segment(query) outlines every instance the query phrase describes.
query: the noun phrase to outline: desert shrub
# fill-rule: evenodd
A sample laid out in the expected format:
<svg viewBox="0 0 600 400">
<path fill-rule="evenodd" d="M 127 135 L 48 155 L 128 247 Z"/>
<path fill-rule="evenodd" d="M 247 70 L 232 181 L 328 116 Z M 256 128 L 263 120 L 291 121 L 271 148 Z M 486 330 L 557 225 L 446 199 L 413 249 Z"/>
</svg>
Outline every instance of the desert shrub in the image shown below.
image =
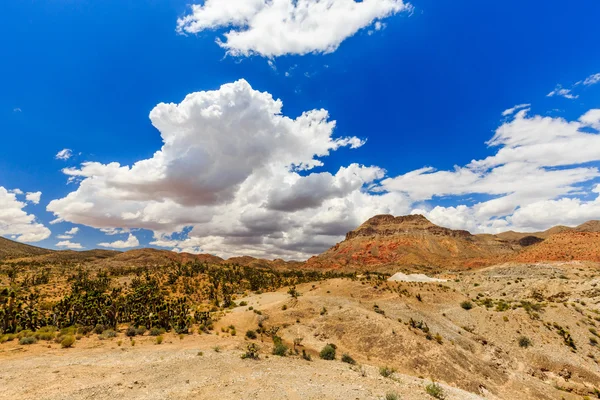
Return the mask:
<svg viewBox="0 0 600 400">
<path fill-rule="evenodd" d="M 158 345 L 162 344 L 163 340 L 163 336 L 159 336 L 161 335 L 157 336 L 155 340 L 156 340 L 156 344 Z"/>
<path fill-rule="evenodd" d="M 276 335 L 275 335 L 271 338 L 273 339 L 274 346 L 272 354 L 280 356 L 286 356 L 288 353 L 289 349 L 282 342 L 282 338 Z"/>
<path fill-rule="evenodd" d="M 380 367 L 379 371 L 381 376 L 388 378 L 392 376 L 396 371 L 395 369 L 387 366 L 383 366 L 385 367 Z"/>
<path fill-rule="evenodd" d="M 253 343 L 249 343 L 247 346 L 247 350 L 246 351 L 241 357 L 243 359 L 252 359 L 256 360 L 259 359 L 259 348 L 257 344 Z"/>
<path fill-rule="evenodd" d="M 324 306 L 320 312 L 320 315 L 325 315 L 327 312 L 326 306 L 325 308 Z"/>
<path fill-rule="evenodd" d="M 104 325 L 98 324 L 94 327 L 93 332 L 97 334 L 101 334 L 107 329 Z"/>
<path fill-rule="evenodd" d="M 282 356 L 282 357 L 286 356 L 288 352 L 288 348 L 284 345 L 282 343 L 278 343 L 274 346 L 272 354 L 275 355 Z"/>
<path fill-rule="evenodd" d="M 473 304 L 469 301 L 463 301 L 460 305 L 463 309 L 467 310 L 471 310 L 473 308 Z"/>
<path fill-rule="evenodd" d="M 26 336 L 28 337 L 23 337 L 19 340 L 19 344 L 22 345 L 28 345 L 37 343 L 37 339 L 35 337 L 31 336 Z"/>
<path fill-rule="evenodd" d="M 524 336 L 521 336 L 518 340 L 519 346 L 523 348 L 527 348 L 532 345 L 532 343 L 530 339 Z"/>
<path fill-rule="evenodd" d="M 341 361 L 355 366 L 356 362 L 351 356 L 347 354 L 343 354 L 341 360 Z"/>
<path fill-rule="evenodd" d="M 399 400 L 399 396 L 394 392 L 387 392 L 385 396 L 385 400 Z"/>
<path fill-rule="evenodd" d="M 312 361 L 312 357 L 307 353 L 305 349 L 302 349 L 302 358 L 307 361 Z"/>
<path fill-rule="evenodd" d="M 443 337 L 438 333 L 436 333 L 433 337 L 438 344 L 442 344 L 443 342 Z"/>
<path fill-rule="evenodd" d="M 248 330 L 245 335 L 248 339 L 252 339 L 253 340 L 257 338 L 257 336 L 256 332 L 252 330 Z"/>
<path fill-rule="evenodd" d="M 133 326 L 129 326 L 125 332 L 126 336 L 131 337 L 133 337 L 137 335 L 137 329 Z"/>
<path fill-rule="evenodd" d="M 385 311 L 380 308 L 376 303 L 373 307 L 375 312 L 381 314 L 381 315 L 385 315 Z"/>
<path fill-rule="evenodd" d="M 36 331 L 35 335 L 36 339 L 41 340 L 49 341 L 54 339 L 55 338 L 55 334 L 56 328 L 51 326 L 47 326 L 41 328 Z"/>
<path fill-rule="evenodd" d="M 435 398 L 436 399 L 442 400 L 446 399 L 446 395 L 445 392 L 441 386 L 437 383 L 434 382 L 426 386 L 426 393 Z"/>
<path fill-rule="evenodd" d="M 239 304 L 239 306 L 247 306 L 247 302 L 245 301 L 241 301 Z"/>
<path fill-rule="evenodd" d="M 144 327 L 139 327 L 137 328 L 136 329 L 136 334 L 142 336 L 146 332 L 146 328 Z"/>
<path fill-rule="evenodd" d="M 160 329 L 156 327 L 152 327 L 154 328 L 151 328 L 149 334 L 152 336 L 158 336 L 165 332 L 163 331 L 165 330 Z"/>
<path fill-rule="evenodd" d="M 100 337 L 103 339 L 107 339 L 116 337 L 117 335 L 116 331 L 115 331 L 112 329 L 108 329 L 103 331 Z"/>
<path fill-rule="evenodd" d="M 292 287 L 288 290 L 288 294 L 293 298 L 297 298 L 296 299 L 300 296 L 300 294 L 297 290 L 295 285 L 294 287 Z"/>
<path fill-rule="evenodd" d="M 34 332 L 30 330 L 22 330 L 15 336 L 20 339 L 26 337 L 35 335 L 34 334 Z"/>
<path fill-rule="evenodd" d="M 590 345 L 595 346 L 599 345 L 598 344 L 598 340 L 594 337 L 590 337 L 589 339 Z"/>
<path fill-rule="evenodd" d="M 327 344 L 327 345 L 323 347 L 319 354 L 321 359 L 328 360 L 334 360 L 336 356 L 336 346 L 332 344 Z"/>
<path fill-rule="evenodd" d="M 286 308 L 288 308 L 286 304 L 285 304 L 280 308 L 284 311 L 288 309 Z"/>
<path fill-rule="evenodd" d="M 92 326 L 81 326 L 77 328 L 76 333 L 83 336 L 87 335 L 93 331 L 94 327 Z"/>
<path fill-rule="evenodd" d="M 62 348 L 70 348 L 74 344 L 76 340 L 74 336 L 72 335 L 66 335 L 61 341 L 60 343 Z"/>
</svg>

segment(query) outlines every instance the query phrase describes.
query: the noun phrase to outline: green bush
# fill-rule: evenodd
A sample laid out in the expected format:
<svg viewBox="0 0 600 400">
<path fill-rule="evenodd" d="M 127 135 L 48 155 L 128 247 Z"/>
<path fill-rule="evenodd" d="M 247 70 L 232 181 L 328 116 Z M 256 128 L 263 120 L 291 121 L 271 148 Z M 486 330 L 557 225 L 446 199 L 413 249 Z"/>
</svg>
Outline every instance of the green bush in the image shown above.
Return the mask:
<svg viewBox="0 0 600 400">
<path fill-rule="evenodd" d="M 151 336 L 158 336 L 162 334 L 163 333 L 162 330 L 156 327 L 152 327 L 154 328 L 151 328 L 149 333 L 150 333 Z"/>
<path fill-rule="evenodd" d="M 395 369 L 387 366 L 383 366 L 385 367 L 380 367 L 379 371 L 381 376 L 388 378 L 392 376 L 396 371 Z"/>
<path fill-rule="evenodd" d="M 312 357 L 307 353 L 305 349 L 302 349 L 302 358 L 307 361 L 312 361 Z"/>
<path fill-rule="evenodd" d="M 137 329 L 133 326 L 129 326 L 125 332 L 126 336 L 131 337 L 133 337 L 137 335 Z"/>
<path fill-rule="evenodd" d="M 56 328 L 51 326 L 47 326 L 41 328 L 36 331 L 35 335 L 36 339 L 41 340 L 49 341 L 54 339 L 55 337 Z"/>
<path fill-rule="evenodd" d="M 336 356 L 336 346 L 333 344 L 326 344 L 320 352 L 320 358 L 326 360 L 334 360 Z"/>
<path fill-rule="evenodd" d="M 137 328 L 136 329 L 136 334 L 140 336 L 144 335 L 145 331 L 146 333 L 146 328 L 144 327 L 139 327 Z"/>
<path fill-rule="evenodd" d="M 356 362 L 351 356 L 347 354 L 343 354 L 341 360 L 341 361 L 355 366 Z"/>
<path fill-rule="evenodd" d="M 252 330 L 248 330 L 245 335 L 248 339 L 252 339 L 253 340 L 257 338 L 257 336 L 256 332 Z"/>
<path fill-rule="evenodd" d="M 98 324 L 94 327 L 93 332 L 97 334 L 101 334 L 107 329 L 104 325 Z"/>
<path fill-rule="evenodd" d="M 473 308 L 473 304 L 469 301 L 463 301 L 460 305 L 463 309 L 467 310 L 471 310 Z"/>
<path fill-rule="evenodd" d="M 76 331 L 76 333 L 83 336 L 87 335 L 93 331 L 94 327 L 92 326 L 79 326 Z"/>
<path fill-rule="evenodd" d="M 37 343 L 37 339 L 35 337 L 31 336 L 26 336 L 28 337 L 23 337 L 19 340 L 19 344 L 22 345 L 28 345 Z"/>
<path fill-rule="evenodd" d="M 532 343 L 530 339 L 524 336 L 521 336 L 518 340 L 519 346 L 523 348 L 527 348 L 532 345 Z"/>
<path fill-rule="evenodd" d="M 163 336 L 160 336 L 160 335 L 156 337 L 156 344 L 158 345 L 162 344 L 163 340 Z"/>
<path fill-rule="evenodd" d="M 385 396 L 385 400 L 399 400 L 399 398 L 397 394 L 393 392 L 388 392 Z"/>
<path fill-rule="evenodd" d="M 104 330 L 100 336 L 101 339 L 105 339 L 114 338 L 117 336 L 117 332 L 112 329 L 106 329 L 108 330 Z"/>
<path fill-rule="evenodd" d="M 74 336 L 72 335 L 66 335 L 62 340 L 60 343 L 62 348 L 70 348 L 74 344 L 76 340 Z"/>
<path fill-rule="evenodd" d="M 288 352 L 288 348 L 284 345 L 282 343 L 278 343 L 274 346 L 272 354 L 275 355 L 282 356 L 282 357 L 286 356 Z"/>
<path fill-rule="evenodd" d="M 253 343 L 248 343 L 246 352 L 242 355 L 241 359 L 252 359 L 256 360 L 259 359 L 259 348 L 257 344 Z"/>
<path fill-rule="evenodd" d="M 446 395 L 442 387 L 438 384 L 434 382 L 426 386 L 426 393 L 427 393 L 431 396 L 437 399 L 442 400 L 446 399 Z"/>
</svg>

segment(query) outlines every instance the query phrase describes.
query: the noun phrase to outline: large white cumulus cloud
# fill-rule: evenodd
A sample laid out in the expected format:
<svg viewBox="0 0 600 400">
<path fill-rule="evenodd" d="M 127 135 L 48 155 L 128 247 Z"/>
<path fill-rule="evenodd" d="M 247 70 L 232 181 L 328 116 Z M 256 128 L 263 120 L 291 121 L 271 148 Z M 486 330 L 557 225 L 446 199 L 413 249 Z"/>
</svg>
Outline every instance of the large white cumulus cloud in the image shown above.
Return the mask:
<svg viewBox="0 0 600 400">
<path fill-rule="evenodd" d="M 321 158 L 341 147 L 357 148 L 365 142 L 355 137 L 333 138 L 335 122 L 330 120 L 326 110 L 311 110 L 293 119 L 282 114 L 282 102 L 274 99 L 269 93 L 256 91 L 244 80 L 222 86 L 219 90 L 189 94 L 180 104 L 158 104 L 150 114 L 150 119 L 161 135 L 164 143 L 152 158 L 139 161 L 131 166 L 90 162 L 82 164 L 81 168 L 66 168 L 63 173 L 80 181 L 77 189 L 61 199 L 51 201 L 47 209 L 63 220 L 105 229 L 118 228 L 146 228 L 155 232 L 156 244 L 191 251 L 206 251 L 222 255 L 244 254 L 303 258 L 326 248 L 337 240 L 339 236 L 373 214 L 381 212 L 403 213 L 409 211 L 409 205 L 400 194 L 368 194 L 364 188 L 384 176 L 383 169 L 355 164 L 340 168 L 334 175 L 328 172 L 307 172 L 322 165 Z M 174 240 L 172 234 L 190 228 L 187 238 Z"/>
<path fill-rule="evenodd" d="M 154 231 L 154 245 L 189 252 L 206 252 L 226 257 L 238 255 L 303 259 L 320 252 L 342 239 L 344 234 L 375 214 L 422 213 L 439 225 L 476 232 L 545 229 L 556 224 L 574 225 L 599 217 L 600 110 L 592 109 L 573 121 L 530 114 L 529 106 L 525 104 L 503 112 L 505 119 L 488 143 L 493 155 L 447 171 L 426 167 L 394 177 L 387 177 L 383 168 L 352 163 L 333 172 L 318 172 L 325 156 L 341 147 L 356 148 L 366 143 L 357 137 L 334 137 L 335 124 L 324 109 L 308 111 L 293 119 L 284 115 L 281 101 L 264 92 L 255 91 L 244 79 L 215 90 L 190 94 L 179 104 L 158 104 L 149 115 L 162 137 L 163 145 L 153 156 L 132 165 L 85 163 L 79 168 L 66 168 L 64 173 L 79 186 L 64 198 L 51 201 L 47 208 L 59 220 L 88 225 L 112 234 L 142 228 Z M 140 244 L 135 236 L 130 235 L 126 241 L 106 242 L 102 246 L 126 248 Z M 453 199 L 450 206 L 438 205 L 441 197 Z"/>
<path fill-rule="evenodd" d="M 229 32 L 224 33 L 225 40 L 217 39 L 217 43 L 234 56 L 246 56 L 254 54 L 271 57 L 289 54 L 326 53 L 336 50 L 340 43 L 360 30 L 375 23 L 380 26 L 379 20 L 400 12 L 412 9 L 411 5 L 400 0 L 210 0 L 206 0 L 201 4 L 192 5 L 190 14 L 176 21 L 178 32 L 193 33 L 220 28 L 232 28 Z"/>
<path fill-rule="evenodd" d="M 492 199 L 469 205 L 463 204 L 448 207 L 418 208 L 412 211 L 424 214 L 436 223 L 454 228 L 466 229 L 477 232 L 496 232 L 508 229 L 527 231 L 547 228 L 555 224 L 575 225 L 590 219 L 600 219 L 600 213 L 593 183 L 600 175 L 597 165 L 600 160 L 600 110 L 594 109 L 588 111 L 575 121 L 570 121 L 560 118 L 528 116 L 529 109 L 525 108 L 516 113 L 513 119 L 505 122 L 498 129 L 487 145 L 498 149 L 495 154 L 481 160 L 474 160 L 466 166 L 449 171 L 437 171 L 432 168 L 425 168 L 382 181 L 382 190 L 397 191 L 405 194 L 415 201 L 434 200 L 440 196 L 462 196 L 476 194 L 492 196 Z"/>
<path fill-rule="evenodd" d="M 37 222 L 35 216 L 27 213 L 24 209 L 27 203 L 18 200 L 16 196 L 24 193 L 18 189 L 10 191 L 0 185 L 0 236 L 6 236 L 22 242 L 37 242 L 45 239 L 49 237 L 51 233 L 49 229 L 42 224 Z M 36 192 L 27 194 L 27 200 L 37 204 L 42 192 Z"/>
</svg>

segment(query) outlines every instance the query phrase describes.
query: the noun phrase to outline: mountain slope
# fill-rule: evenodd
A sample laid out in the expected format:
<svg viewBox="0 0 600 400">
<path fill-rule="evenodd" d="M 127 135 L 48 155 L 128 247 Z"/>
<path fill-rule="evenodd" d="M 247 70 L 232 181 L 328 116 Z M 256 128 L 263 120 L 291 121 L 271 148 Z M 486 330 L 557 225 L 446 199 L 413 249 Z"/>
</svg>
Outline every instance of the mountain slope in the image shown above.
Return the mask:
<svg viewBox="0 0 600 400">
<path fill-rule="evenodd" d="M 396 272 L 399 268 L 425 270 L 466 268 L 490 265 L 513 260 L 525 262 L 532 262 L 550 260 L 577 260 L 600 261 L 600 221 L 590 221 L 573 228 L 562 226 L 554 227 L 542 232 L 526 233 L 510 231 L 495 235 L 489 234 L 479 234 L 475 235 L 463 230 L 454 230 L 438 226 L 434 224 L 421 215 L 412 215 L 396 217 L 389 215 L 379 215 L 369 219 L 356 229 L 347 234 L 345 240 L 337 244 L 319 256 L 313 257 L 306 262 L 306 267 L 315 268 L 354 270 L 377 270 L 383 272 Z"/>
<path fill-rule="evenodd" d="M 398 266 L 431 267 L 460 267 L 490 265 L 510 256 L 523 247 L 518 241 L 503 240 L 492 235 L 475 235 L 463 230 L 453 230 L 435 225 L 421 215 L 412 215 L 397 217 L 389 215 L 378 215 L 368 220 L 355 230 L 348 233 L 345 240 L 329 249 L 324 253 L 307 261 L 307 266 L 338 269 L 367 269 L 375 267 L 379 270 L 396 270 Z"/>
<path fill-rule="evenodd" d="M 514 257 L 514 261 L 521 262 L 562 261 L 589 261 L 600 262 L 600 232 L 596 232 L 574 231 L 566 231 L 552 235 L 542 242 L 524 250 Z"/>
<path fill-rule="evenodd" d="M 0 260 L 15 258 L 27 257 L 48 254 L 52 252 L 52 250 L 45 249 L 38 247 L 25 244 L 17 242 L 1 237 L 0 238 Z"/>
</svg>

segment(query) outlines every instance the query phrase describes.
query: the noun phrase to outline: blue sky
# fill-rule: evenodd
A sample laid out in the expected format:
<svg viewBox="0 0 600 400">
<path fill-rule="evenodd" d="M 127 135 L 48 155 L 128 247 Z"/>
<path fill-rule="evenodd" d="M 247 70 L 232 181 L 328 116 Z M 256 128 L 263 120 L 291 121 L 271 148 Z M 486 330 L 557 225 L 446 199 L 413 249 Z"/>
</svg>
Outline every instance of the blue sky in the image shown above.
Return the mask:
<svg viewBox="0 0 600 400">
<path fill-rule="evenodd" d="M 187 1 L 57 1 L 9 1 L 0 5 L 2 48 L 0 114 L 2 141 L 0 148 L 0 188 L 43 193 L 38 205 L 15 193 L 13 202 L 25 204 L 16 208 L 30 217 L 27 223 L 0 216 L 0 235 L 23 240 L 19 235 L 40 223 L 52 234 L 34 244 L 54 248 L 61 240 L 56 237 L 77 226 L 79 230 L 69 242 L 88 248 L 129 238 L 129 232 L 109 236 L 95 228 L 129 228 L 140 244 L 191 251 L 207 251 L 226 256 L 238 254 L 300 258 L 322 250 L 340 239 L 339 233 L 360 223 L 370 212 L 423 212 L 436 223 L 478 231 L 545 228 L 555 223 L 576 224 L 599 216 L 595 202 L 599 156 L 553 163 L 533 153 L 522 161 L 543 174 L 533 180 L 560 183 L 537 189 L 540 195 L 525 192 L 526 183 L 511 188 L 512 179 L 481 182 L 457 180 L 456 168 L 495 155 L 499 148 L 486 145 L 501 125 L 522 123 L 534 133 L 534 115 L 574 122 L 599 106 L 600 84 L 582 82 L 600 71 L 599 33 L 597 27 L 600 4 L 593 0 L 570 3 L 547 0 L 542 6 L 529 2 L 440 2 L 416 0 L 402 10 L 368 22 L 367 26 L 344 38 L 334 51 L 302 53 L 292 46 L 285 55 L 260 54 L 260 46 L 273 44 L 278 38 L 258 36 L 249 54 L 236 54 L 214 42 L 227 31 L 249 29 L 213 26 L 194 32 L 177 33 L 178 19 L 193 14 Z M 181 103 L 189 93 L 214 90 L 243 78 L 254 92 L 267 92 L 283 103 L 282 115 L 294 119 L 309 109 L 326 109 L 337 127 L 326 138 L 355 137 L 367 142 L 362 145 L 330 147 L 322 165 L 280 178 L 292 186 L 289 193 L 271 192 L 252 209 L 241 208 L 240 182 L 234 180 L 223 200 L 182 205 L 203 207 L 201 218 L 163 224 L 156 215 L 118 221 L 124 214 L 105 199 L 85 198 L 78 185 L 108 172 L 86 172 L 69 184 L 62 168 L 79 168 L 84 161 L 127 166 L 152 157 L 163 145 L 161 135 L 148 116 L 159 103 Z M 112 218 L 71 212 L 73 204 L 47 210 L 50 201 L 76 193 L 80 202 L 106 207 Z M 332 182 L 340 168 L 355 164 L 377 168 L 383 172 L 364 171 L 357 174 L 363 185 L 331 192 L 324 187 L 350 184 Z M 579 129 L 588 133 L 586 148 L 599 151 L 595 113 Z M 234 132 L 217 137 L 216 152 L 238 142 Z M 302 191 L 313 191 L 317 177 L 324 196 L 302 203 Z M 414 179 L 404 175 L 427 166 L 452 176 L 429 176 L 432 170 Z M 519 104 L 529 104 L 526 115 L 502 117 L 503 111 Z M 170 200 L 181 206 L 179 195 L 151 199 L 167 208 Z M 317 220 L 301 228 L 304 213 L 330 224 L 324 229 Z M 61 149 L 72 149 L 73 156 L 67 160 L 54 159 Z M 294 197 L 300 205 L 265 206 Z M 508 164 L 503 161 L 477 173 L 493 177 L 495 167 Z M 361 192 L 378 198 L 375 207 L 366 199 L 356 200 Z M 561 209 L 574 215 L 560 219 L 548 217 Z M 266 166 L 250 164 L 246 178 Z M 288 225 L 267 223 L 275 214 Z M 486 202 L 507 197 L 512 201 L 499 205 Z M 548 96 L 559 85 L 570 92 Z M 541 120 L 539 129 L 553 129 L 553 123 Z M 537 146 L 547 142 L 543 135 L 528 144 Z M 571 171 L 568 177 L 543 172 Z M 181 170 L 195 176 L 198 166 Z M 237 230 L 222 229 L 223 224 L 239 225 Z M 573 156 L 577 145 L 562 147 Z M 136 202 L 149 201 L 136 190 Z M 194 135 L 203 135 L 202 126 L 194 126 Z M 526 216 L 513 214 L 520 209 L 532 211 Z M 208 184 L 197 189 L 203 193 L 214 187 Z M 240 215 L 251 215 L 252 227 Z M 352 203 L 351 209 L 339 208 L 341 203 Z M 304 157 L 296 155 L 276 165 Z M 260 222 L 269 226 L 253 231 Z M 481 213 L 484 204 L 494 210 Z M 65 222 L 49 224 L 59 217 Z M 432 190 L 417 190 L 431 184 Z"/>
</svg>

